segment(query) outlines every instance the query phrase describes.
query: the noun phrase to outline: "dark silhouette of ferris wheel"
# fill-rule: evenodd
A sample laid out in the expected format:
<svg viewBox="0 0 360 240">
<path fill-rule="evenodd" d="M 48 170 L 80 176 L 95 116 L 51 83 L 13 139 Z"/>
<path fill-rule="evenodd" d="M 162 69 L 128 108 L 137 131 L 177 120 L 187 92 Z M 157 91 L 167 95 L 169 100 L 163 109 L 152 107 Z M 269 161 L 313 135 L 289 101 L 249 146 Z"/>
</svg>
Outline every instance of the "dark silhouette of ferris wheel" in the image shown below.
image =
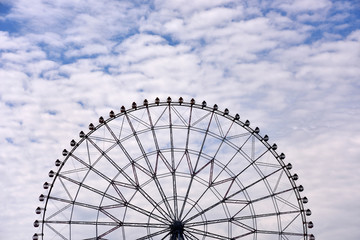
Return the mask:
<svg viewBox="0 0 360 240">
<path fill-rule="evenodd" d="M 90 124 L 88 133 L 81 131 L 78 140 L 70 141 L 71 149 L 62 151 L 64 158 L 55 162 L 57 170 L 48 172 L 53 181 L 45 182 L 43 186 L 48 192 L 40 195 L 39 200 L 45 204 L 35 210 L 42 217 L 34 222 L 37 232 L 32 239 L 125 239 L 132 240 L 149 239 L 192 240 L 197 239 L 296 240 L 314 240 L 315 236 L 307 232 L 314 225 L 306 219 L 312 212 L 304 207 L 308 199 L 299 195 L 303 190 L 302 185 L 297 185 L 298 175 L 291 173 L 292 165 L 284 162 L 285 155 L 276 153 L 277 145 L 269 143 L 269 136 L 260 134 L 259 127 L 252 128 L 248 120 L 243 121 L 238 114 L 230 115 L 228 108 L 221 112 L 216 104 L 210 108 L 204 100 L 201 104 L 196 104 L 194 99 L 185 103 L 182 98 L 174 102 L 170 97 L 162 103 L 157 97 L 154 103 L 149 103 L 146 99 L 141 106 L 134 103 L 130 109 L 121 108 L 119 114 L 111 111 L 107 119 L 100 117 L 98 124 Z"/>
</svg>

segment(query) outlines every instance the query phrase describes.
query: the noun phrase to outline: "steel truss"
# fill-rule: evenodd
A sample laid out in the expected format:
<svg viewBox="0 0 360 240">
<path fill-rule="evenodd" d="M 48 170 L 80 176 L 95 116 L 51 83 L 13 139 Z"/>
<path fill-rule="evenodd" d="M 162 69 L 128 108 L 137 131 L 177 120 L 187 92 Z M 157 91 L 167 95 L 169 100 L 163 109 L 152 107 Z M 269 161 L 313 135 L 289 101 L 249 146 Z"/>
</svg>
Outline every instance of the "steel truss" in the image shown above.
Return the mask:
<svg viewBox="0 0 360 240">
<path fill-rule="evenodd" d="M 181 98 L 176 102 L 169 97 L 164 103 L 157 98 L 153 104 L 144 99 L 144 105 L 138 106 L 135 102 L 130 109 L 121 108 L 119 113 L 110 112 L 108 120 L 100 116 L 98 125 L 90 124 L 88 133 L 80 132 L 80 139 L 71 141 L 72 150 L 63 150 L 64 160 L 56 160 L 57 171 L 50 171 L 49 176 L 53 178 L 51 183 L 46 182 L 43 187 L 49 191 L 38 198 L 46 205 L 35 210 L 43 219 L 34 221 L 34 226 L 39 228 L 33 239 L 64 239 L 68 240 L 87 239 L 159 239 L 182 240 L 209 239 L 251 239 L 256 240 L 267 239 L 290 240 L 296 239 L 315 240 L 314 236 L 307 231 L 314 225 L 306 220 L 312 211 L 303 207 L 308 198 L 299 196 L 304 187 L 295 183 L 298 178 L 297 174 L 290 174 L 291 164 L 284 164 L 285 155 L 276 153 L 277 146 L 269 144 L 267 135 L 261 136 L 259 128 L 251 128 L 248 120 L 242 122 L 238 114 L 231 116 L 228 110 L 220 111 L 216 105 L 208 107 L 205 101 L 197 105 L 194 99 L 186 103 Z"/>
</svg>

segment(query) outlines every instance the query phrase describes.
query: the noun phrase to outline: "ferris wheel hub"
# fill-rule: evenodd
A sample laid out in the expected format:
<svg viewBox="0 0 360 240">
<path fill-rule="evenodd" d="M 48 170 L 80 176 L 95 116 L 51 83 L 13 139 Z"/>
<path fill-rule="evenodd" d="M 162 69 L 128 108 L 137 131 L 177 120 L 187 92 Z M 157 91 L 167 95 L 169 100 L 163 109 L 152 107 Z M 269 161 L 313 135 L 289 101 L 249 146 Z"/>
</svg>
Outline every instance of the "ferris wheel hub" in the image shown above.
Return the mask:
<svg viewBox="0 0 360 240">
<path fill-rule="evenodd" d="M 180 240 L 184 239 L 183 237 L 184 225 L 181 221 L 177 220 L 176 220 L 170 225 L 171 233 L 171 240 Z"/>
</svg>

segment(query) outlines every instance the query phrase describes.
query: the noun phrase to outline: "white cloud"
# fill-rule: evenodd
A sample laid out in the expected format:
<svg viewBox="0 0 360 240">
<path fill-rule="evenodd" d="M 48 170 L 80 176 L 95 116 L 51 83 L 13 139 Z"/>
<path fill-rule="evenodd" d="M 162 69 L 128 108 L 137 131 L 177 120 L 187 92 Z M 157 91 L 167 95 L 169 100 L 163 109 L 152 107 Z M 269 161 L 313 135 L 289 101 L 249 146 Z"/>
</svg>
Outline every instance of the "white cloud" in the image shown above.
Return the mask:
<svg viewBox="0 0 360 240">
<path fill-rule="evenodd" d="M 326 10 L 331 7 L 332 3 L 331 1 L 327 0 L 312 1 L 310 0 L 295 0 L 291 1 L 277 1 L 277 4 L 279 8 L 284 10 L 290 13 L 306 12 L 311 11 L 315 11 Z"/>
<path fill-rule="evenodd" d="M 252 126 L 259 125 L 262 134 L 269 134 L 271 142 L 277 141 L 280 151 L 284 151 L 300 177 L 299 183 L 305 185 L 305 192 L 314 215 L 310 218 L 315 224 L 314 232 L 317 238 L 330 239 L 356 239 L 360 237 L 358 226 L 359 193 L 353 189 L 359 189 L 358 164 L 360 139 L 355 134 L 360 131 L 359 58 L 360 31 L 352 22 L 347 22 L 352 16 L 353 5 L 347 2 L 315 1 L 249 1 L 244 3 L 228 1 L 197 1 L 189 5 L 187 1 L 130 2 L 120 1 L 12 1 L 10 13 L 1 19 L 18 22 L 20 30 L 13 32 L 0 32 L 0 156 L 0 186 L 4 192 L 1 196 L 1 234 L 10 240 L 17 231 L 21 240 L 30 237 L 35 230 L 30 224 L 36 217 L 33 211 L 38 204 L 37 197 L 42 191 L 41 186 L 55 159 L 61 157 L 61 149 L 68 148 L 71 138 L 78 138 L 78 131 L 87 129 L 88 122 L 97 122 L 100 115 L 107 116 L 111 108 L 117 112 L 122 104 L 129 108 L 134 100 L 140 105 L 145 97 L 152 102 L 158 95 L 162 101 L 170 95 L 174 100 L 181 96 L 188 102 L 193 96 L 198 103 L 205 99 L 210 106 L 217 103 L 221 109 L 229 108 L 231 114 L 240 113 L 242 119 L 251 119 Z M 355 29 L 347 36 L 332 29 Z M 315 40 L 311 34 L 319 30 L 322 34 Z M 321 21 L 321 25 L 311 25 L 311 21 Z"/>
</svg>

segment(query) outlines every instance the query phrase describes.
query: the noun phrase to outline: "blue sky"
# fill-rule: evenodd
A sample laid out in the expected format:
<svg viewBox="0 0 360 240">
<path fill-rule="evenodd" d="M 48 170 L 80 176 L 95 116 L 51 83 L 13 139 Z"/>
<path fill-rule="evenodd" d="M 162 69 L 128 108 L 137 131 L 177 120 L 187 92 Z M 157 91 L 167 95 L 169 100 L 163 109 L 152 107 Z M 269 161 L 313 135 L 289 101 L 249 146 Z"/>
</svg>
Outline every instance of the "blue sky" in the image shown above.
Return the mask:
<svg viewBox="0 0 360 240">
<path fill-rule="evenodd" d="M 1 196 L 0 232 L 3 238 L 12 239 L 16 231 L 19 239 L 30 238 L 34 231 L 32 223 L 36 216 L 33 211 L 39 204 L 37 200 L 54 160 L 61 157 L 61 150 L 89 124 L 113 109 L 119 111 L 120 106 L 130 107 L 133 101 L 141 103 L 145 97 L 150 100 L 167 97 L 204 100 L 211 104 L 217 103 L 221 109 L 229 108 L 232 113 L 238 113 L 265 131 L 292 163 L 299 176 L 313 213 L 314 233 L 318 239 L 360 239 L 360 233 L 360 184 L 360 138 L 357 134 L 360 130 L 360 3 L 356 1 L 305 0 L 245 1 L 217 0 L 212 1 L 158 0 L 151 1 L 81 0 L 0 0 L 0 157 L 0 188 L 4 190 Z"/>
</svg>

